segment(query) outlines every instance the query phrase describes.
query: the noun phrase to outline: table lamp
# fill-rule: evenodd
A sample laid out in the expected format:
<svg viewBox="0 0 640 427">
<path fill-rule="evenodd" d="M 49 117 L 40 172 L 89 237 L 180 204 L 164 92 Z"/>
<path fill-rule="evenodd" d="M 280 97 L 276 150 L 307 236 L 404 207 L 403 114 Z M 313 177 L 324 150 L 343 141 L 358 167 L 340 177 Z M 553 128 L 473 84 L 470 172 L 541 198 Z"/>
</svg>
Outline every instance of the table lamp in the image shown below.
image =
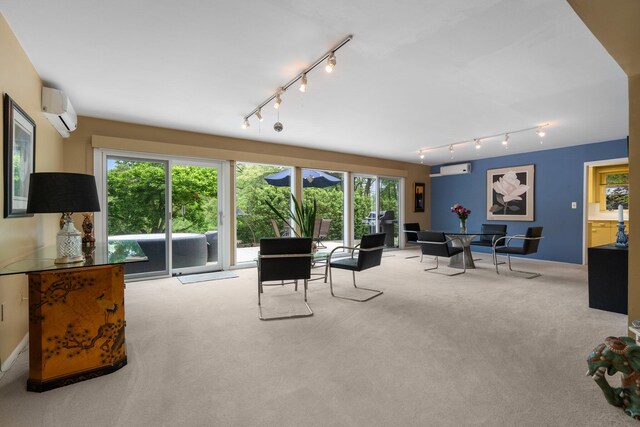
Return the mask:
<svg viewBox="0 0 640 427">
<path fill-rule="evenodd" d="M 99 212 L 100 210 L 95 180 L 94 176 L 85 174 L 54 172 L 43 172 L 30 174 L 29 191 L 27 209 L 27 213 L 62 213 L 64 222 L 63 226 L 57 235 L 56 242 L 57 256 L 55 264 L 67 264 L 85 261 L 82 249 L 82 237 L 80 231 L 75 228 L 71 216 L 72 212 Z"/>
</svg>

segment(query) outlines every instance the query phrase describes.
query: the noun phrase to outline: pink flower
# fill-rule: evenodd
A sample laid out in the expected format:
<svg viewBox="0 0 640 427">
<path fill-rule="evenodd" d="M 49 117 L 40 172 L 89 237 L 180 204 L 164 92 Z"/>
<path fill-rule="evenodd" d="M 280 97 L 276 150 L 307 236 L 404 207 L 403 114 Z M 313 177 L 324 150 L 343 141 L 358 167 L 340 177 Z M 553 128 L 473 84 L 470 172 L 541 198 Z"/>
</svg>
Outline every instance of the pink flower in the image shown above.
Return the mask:
<svg viewBox="0 0 640 427">
<path fill-rule="evenodd" d="M 460 220 L 466 220 L 469 215 L 471 214 L 471 210 L 468 209 L 459 204 L 455 203 L 451 208 L 451 212 L 456 214 Z"/>
</svg>

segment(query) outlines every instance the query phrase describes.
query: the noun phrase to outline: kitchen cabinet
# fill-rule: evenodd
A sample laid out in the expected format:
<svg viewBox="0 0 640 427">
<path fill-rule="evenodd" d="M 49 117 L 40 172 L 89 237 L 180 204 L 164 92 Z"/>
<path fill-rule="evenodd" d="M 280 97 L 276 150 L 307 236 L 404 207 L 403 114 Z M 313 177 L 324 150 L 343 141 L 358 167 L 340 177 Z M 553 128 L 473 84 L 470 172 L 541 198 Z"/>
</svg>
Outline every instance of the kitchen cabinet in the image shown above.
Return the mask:
<svg viewBox="0 0 640 427">
<path fill-rule="evenodd" d="M 615 243 L 617 231 L 617 221 L 609 220 L 588 220 L 588 247 L 600 246 L 612 243 Z M 629 232 L 629 225 L 628 221 L 625 221 L 626 232 Z"/>
</svg>

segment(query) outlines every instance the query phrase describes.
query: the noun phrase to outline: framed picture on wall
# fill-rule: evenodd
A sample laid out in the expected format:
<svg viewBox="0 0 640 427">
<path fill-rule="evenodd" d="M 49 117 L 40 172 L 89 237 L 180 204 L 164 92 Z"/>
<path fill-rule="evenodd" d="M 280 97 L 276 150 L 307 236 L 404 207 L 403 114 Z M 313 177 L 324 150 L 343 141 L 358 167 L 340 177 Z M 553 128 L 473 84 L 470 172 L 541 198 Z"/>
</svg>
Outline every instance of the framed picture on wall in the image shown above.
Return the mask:
<svg viewBox="0 0 640 427">
<path fill-rule="evenodd" d="M 34 216 L 26 212 L 29 187 L 29 175 L 34 172 L 35 158 L 36 124 L 5 92 L 4 97 L 4 206 L 4 218 Z"/>
<path fill-rule="evenodd" d="M 414 195 L 415 199 L 414 212 L 425 212 L 425 183 L 417 183 L 417 181 L 414 185 Z"/>
<path fill-rule="evenodd" d="M 498 169 L 491 169 L 487 170 L 487 220 L 506 221 L 534 221 L 534 185 L 535 181 L 534 177 L 535 169 L 534 165 L 524 165 Z"/>
</svg>

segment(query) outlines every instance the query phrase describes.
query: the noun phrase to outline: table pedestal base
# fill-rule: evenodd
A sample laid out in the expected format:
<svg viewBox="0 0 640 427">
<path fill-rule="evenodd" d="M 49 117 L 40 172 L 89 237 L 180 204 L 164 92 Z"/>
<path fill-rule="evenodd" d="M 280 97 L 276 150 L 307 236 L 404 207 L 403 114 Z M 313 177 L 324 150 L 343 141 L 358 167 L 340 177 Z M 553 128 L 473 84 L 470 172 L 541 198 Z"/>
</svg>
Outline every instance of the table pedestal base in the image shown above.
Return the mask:
<svg viewBox="0 0 640 427">
<path fill-rule="evenodd" d="M 462 247 L 464 252 L 466 268 L 469 269 L 475 269 L 475 263 L 474 263 L 470 247 L 470 242 L 476 236 L 474 235 L 468 236 L 458 235 L 454 237 L 460 238 L 463 243 Z M 454 268 L 464 268 L 463 261 L 463 254 L 461 253 L 453 256 L 449 258 L 449 267 Z M 452 241 L 452 247 L 460 247 L 460 241 L 456 239 Z"/>
</svg>

